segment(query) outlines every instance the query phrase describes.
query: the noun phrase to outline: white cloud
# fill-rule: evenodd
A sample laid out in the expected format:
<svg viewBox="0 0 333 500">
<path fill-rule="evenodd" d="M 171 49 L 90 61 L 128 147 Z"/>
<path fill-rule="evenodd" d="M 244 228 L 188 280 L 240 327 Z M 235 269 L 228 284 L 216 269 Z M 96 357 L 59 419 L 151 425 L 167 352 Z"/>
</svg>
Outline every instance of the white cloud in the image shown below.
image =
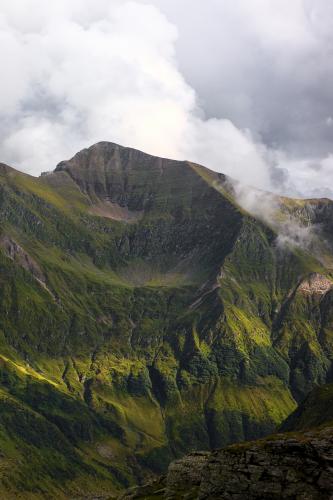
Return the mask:
<svg viewBox="0 0 333 500">
<path fill-rule="evenodd" d="M 161 8 L 178 27 L 177 55 L 182 73 L 196 90 L 208 116 L 229 119 L 240 129 L 249 128 L 253 136 L 266 144 L 270 157 L 279 157 L 283 151 L 284 160 L 303 161 L 311 163 L 314 159 L 322 159 L 333 153 L 333 129 L 326 120 L 332 113 L 333 89 L 333 3 L 329 0 L 207 0 L 145 0 Z M 289 175 L 288 185 L 279 184 L 278 190 L 297 195 L 298 189 L 292 184 L 300 185 L 299 170 L 292 171 L 292 162 L 285 161 L 285 178 Z M 314 175 L 314 171 L 309 171 L 310 178 Z M 324 187 L 327 180 L 321 179 Z"/>
<path fill-rule="evenodd" d="M 156 7 L 133 2 L 67 2 L 61 0 L 50 6 L 41 0 L 17 0 L 4 7 L 1 27 L 2 55 L 8 61 L 7 72 L 0 81 L 2 138 L 0 146 L 2 160 L 35 174 L 54 167 L 56 163 L 90 144 L 100 140 L 108 140 L 139 148 L 154 154 L 197 161 L 250 182 L 255 178 L 257 183 L 263 187 L 269 187 L 269 176 L 259 147 L 253 141 L 248 131 L 240 131 L 228 120 L 205 119 L 203 112 L 199 107 L 195 92 L 184 79 L 178 68 L 175 51 L 177 30 Z"/>
<path fill-rule="evenodd" d="M 289 182 L 293 184 L 285 187 L 287 190 L 304 197 L 327 197 L 333 199 L 333 153 L 324 158 L 313 159 L 309 160 L 308 159 L 292 160 L 287 158 L 281 159 L 281 163 L 290 173 L 290 178 Z"/>
<path fill-rule="evenodd" d="M 325 185 L 308 159 L 291 159 L 290 153 L 263 145 L 258 124 L 266 121 L 260 108 L 270 105 L 273 111 L 282 107 L 276 99 L 271 79 L 258 83 L 255 78 L 258 66 L 268 65 L 272 69 L 271 55 L 275 55 L 273 75 L 278 75 L 277 85 L 288 79 L 296 61 L 303 62 L 305 53 L 316 49 L 320 36 L 329 37 L 327 22 L 321 29 L 323 2 L 314 12 L 311 0 L 296 0 L 291 4 L 285 0 L 254 0 L 250 4 L 237 0 L 211 1 L 211 5 L 195 0 L 179 2 L 160 0 L 135 1 L 113 0 L 58 0 L 52 3 L 41 0 L 2 0 L 0 20 L 0 55 L 4 70 L 0 80 L 0 160 L 34 174 L 54 168 L 58 161 L 68 158 L 80 149 L 100 140 L 107 140 L 138 148 L 153 154 L 195 161 L 261 188 L 283 190 L 289 194 L 307 193 L 307 184 L 319 192 Z M 220 103 L 225 114 L 215 119 L 210 111 L 205 115 L 206 102 L 201 100 L 183 75 L 178 62 L 185 58 L 191 69 L 204 79 L 207 74 L 213 87 L 220 85 Z M 193 18 L 201 22 L 202 29 L 188 37 L 189 48 L 182 50 L 182 23 Z M 331 170 L 330 155 L 318 161 L 329 179 Z M 249 92 L 249 88 L 257 88 L 263 95 L 263 102 L 255 102 L 256 94 Z M 297 82 L 308 70 L 301 63 L 297 70 Z M 210 72 L 217 59 L 221 64 L 216 65 L 224 74 Z M 330 130 L 327 120 L 327 111 L 321 122 L 325 130 Z M 209 12 L 210 24 L 204 25 Z M 245 46 L 250 46 L 252 51 L 244 51 Z M 217 28 L 221 38 L 215 38 Z M 179 26 L 174 22 L 178 14 Z M 272 5 L 276 10 L 272 17 Z M 169 21 L 164 12 L 174 21 Z"/>
</svg>

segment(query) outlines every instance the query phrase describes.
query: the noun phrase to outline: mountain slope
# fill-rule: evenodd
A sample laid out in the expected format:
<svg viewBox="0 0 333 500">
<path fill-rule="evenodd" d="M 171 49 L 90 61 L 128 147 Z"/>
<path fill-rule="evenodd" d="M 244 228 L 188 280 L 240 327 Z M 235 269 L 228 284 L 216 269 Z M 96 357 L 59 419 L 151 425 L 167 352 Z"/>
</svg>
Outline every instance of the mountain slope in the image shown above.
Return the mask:
<svg viewBox="0 0 333 500">
<path fill-rule="evenodd" d="M 332 425 L 333 417 L 333 384 L 326 384 L 322 386 L 314 388 L 307 396 L 293 413 L 283 423 L 281 427 L 281 431 L 304 431 L 316 427 Z"/>
<path fill-rule="evenodd" d="M 170 464 L 167 474 L 140 487 L 134 487 L 119 496 L 119 500 L 182 500 L 206 500 L 222 499 L 273 500 L 303 498 L 310 500 L 330 500 L 333 486 L 332 459 L 333 433 L 332 426 L 321 429 L 310 430 L 305 433 L 276 434 L 260 440 L 247 442 L 208 452 L 194 452 Z"/>
<path fill-rule="evenodd" d="M 81 488 L 93 494 L 119 489 L 150 474 L 163 472 L 171 460 L 191 450 L 222 446 L 244 439 L 261 437 L 278 426 L 312 387 L 332 379 L 332 291 L 330 270 L 311 248 L 280 246 L 276 229 L 242 210 L 227 187 L 227 178 L 198 165 L 157 158 L 110 143 L 100 143 L 59 164 L 54 172 L 33 178 L 4 165 L 0 166 L 0 373 L 3 398 L 20 411 L 26 423 L 20 435 L 11 418 L 0 415 L 0 445 L 3 455 L 3 490 L 8 496 L 24 489 L 25 498 L 44 498 L 56 473 L 48 454 L 59 452 L 51 446 L 47 426 L 64 440 L 63 459 L 74 464 L 71 477 L 63 476 L 51 484 L 64 494 L 80 494 Z M 16 455 L 25 445 L 42 464 L 48 463 L 44 484 L 38 484 L 34 462 Z M 28 440 L 35 418 L 46 426 L 37 446 Z M 287 200 L 288 210 L 299 203 Z M 7 465 L 16 462 L 17 474 Z"/>
<path fill-rule="evenodd" d="M 160 477 L 142 486 L 131 487 L 117 498 L 122 500 L 193 499 L 193 500 L 235 498 L 257 499 L 306 498 L 310 500 L 330 500 L 333 486 L 332 456 L 333 440 L 332 418 L 333 412 L 333 384 L 328 384 L 314 389 L 282 425 L 278 433 L 257 441 L 249 441 L 210 452 L 194 452 L 170 464 L 166 475 Z"/>
</svg>

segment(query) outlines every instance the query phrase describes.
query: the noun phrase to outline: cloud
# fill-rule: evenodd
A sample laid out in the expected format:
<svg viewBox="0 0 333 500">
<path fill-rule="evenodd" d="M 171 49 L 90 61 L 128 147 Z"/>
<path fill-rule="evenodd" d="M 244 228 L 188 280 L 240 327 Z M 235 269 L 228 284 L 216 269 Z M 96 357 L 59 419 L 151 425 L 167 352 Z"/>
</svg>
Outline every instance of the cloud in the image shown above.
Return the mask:
<svg viewBox="0 0 333 500">
<path fill-rule="evenodd" d="M 256 140 L 265 144 L 275 155 L 274 163 L 284 169 L 289 178 L 288 185 L 280 184 L 279 190 L 292 195 L 302 195 L 300 169 L 293 170 L 294 161 L 303 161 L 304 169 L 306 161 L 324 159 L 333 153 L 333 128 L 331 124 L 333 93 L 333 3 L 328 0 L 252 0 L 248 2 L 241 0 L 212 0 L 205 2 L 198 0 L 146 0 L 160 8 L 178 28 L 177 52 L 180 68 L 186 79 L 196 90 L 208 117 L 229 119 L 240 129 L 248 128 Z M 317 181 L 313 172 L 309 184 Z M 278 165 L 277 156 L 283 162 Z M 322 178 L 322 187 L 327 182 Z"/>
<path fill-rule="evenodd" d="M 252 140 L 249 132 L 237 129 L 229 120 L 206 119 L 198 104 L 195 92 L 186 82 L 177 66 L 175 50 L 177 30 L 156 7 L 133 2 L 85 2 L 77 0 L 69 4 L 62 0 L 49 9 L 42 0 L 24 0 L 20 6 L 15 1 L 4 8 L 1 23 L 2 55 L 13 62 L 0 82 L 1 108 L 1 138 L 0 147 L 2 159 L 34 174 L 54 167 L 57 162 L 92 143 L 102 140 L 110 140 L 142 149 L 154 154 L 194 160 L 207 164 L 216 169 L 242 176 L 249 161 L 261 185 L 269 186 L 269 180 L 259 149 Z M 244 180 L 249 182 L 251 177 L 245 175 Z"/>
<path fill-rule="evenodd" d="M 285 183 L 285 191 L 295 193 L 301 197 L 314 198 L 321 197 L 325 197 L 333 199 L 333 154 L 330 154 L 323 158 L 297 159 L 293 159 L 285 157 L 280 160 L 286 169 L 291 174 Z"/>
<path fill-rule="evenodd" d="M 64 0 L 57 1 L 57 8 L 48 12 L 41 0 L 24 0 L 23 17 L 15 16 L 15 11 L 10 7 L 1 30 L 8 42 L 2 45 L 2 50 L 10 60 L 15 48 L 13 71 L 0 80 L 0 94 L 3 98 L 1 109 L 2 155 L 26 170 L 36 173 L 42 169 L 53 167 L 53 163 L 98 140 L 107 139 L 156 151 L 167 152 L 167 146 L 162 139 L 165 134 L 171 144 L 176 140 L 188 112 L 194 105 L 194 93 L 185 83 L 174 64 L 174 42 L 177 30 L 153 7 L 140 5 L 130 2 L 96 2 L 96 11 L 92 2 L 75 1 L 69 8 Z M 39 12 L 38 20 L 34 18 L 35 10 Z M 85 12 L 88 3 L 90 19 Z"/>
<path fill-rule="evenodd" d="M 307 140 L 314 137 L 313 127 L 323 129 L 327 111 L 331 108 L 333 71 L 332 64 L 332 43 L 333 9 L 330 1 L 323 0 L 254 0 L 247 2 L 240 0 L 211 1 L 209 7 L 199 0 L 185 0 L 181 3 L 174 0 L 152 0 L 164 10 L 179 26 L 178 54 L 182 70 L 191 83 L 197 89 L 211 115 L 229 117 L 236 125 L 258 131 L 264 135 L 266 144 L 269 140 L 279 146 L 304 147 L 303 134 L 307 130 Z M 315 139 L 311 141 L 311 148 L 323 147 L 317 133 Z M 312 134 L 309 126 L 303 123 L 311 118 Z M 191 8 L 191 17 L 185 14 Z"/>
<path fill-rule="evenodd" d="M 263 222 L 276 232 L 277 236 L 275 241 L 275 245 L 284 251 L 287 249 L 292 249 L 297 247 L 311 251 L 313 255 L 316 255 L 320 261 L 322 257 L 321 249 L 327 245 L 323 238 L 320 226 L 314 223 L 306 212 L 301 217 L 299 212 L 294 212 L 292 207 L 285 203 L 285 199 L 277 195 L 244 185 L 243 183 L 228 178 L 224 187 L 234 195 L 240 205 L 247 211 L 255 217 Z"/>
<path fill-rule="evenodd" d="M 322 21 L 327 3 L 296 0 L 291 5 L 285 0 L 254 0 L 250 4 L 237 0 L 203 2 L 196 0 L 147 0 L 127 1 L 119 0 L 58 0 L 50 4 L 40 0 L 10 0 L 2 5 L 0 17 L 0 54 L 4 69 L 0 82 L 0 160 L 34 174 L 50 169 L 79 150 L 97 141 L 108 140 L 163 156 L 196 161 L 256 187 L 292 194 L 325 193 L 331 166 L 331 151 L 322 151 L 333 131 L 330 125 L 332 111 L 327 105 L 327 96 L 331 96 L 330 69 L 326 68 L 323 49 L 331 40 L 329 16 Z M 322 92 L 320 107 L 315 97 L 311 102 L 313 134 L 320 136 L 316 143 L 319 154 L 294 154 L 290 145 L 299 143 L 301 136 L 309 144 L 309 127 L 303 115 L 309 111 L 307 97 L 312 93 L 318 98 L 319 88 Z M 313 163 L 319 165 L 326 178 L 320 179 Z"/>
</svg>

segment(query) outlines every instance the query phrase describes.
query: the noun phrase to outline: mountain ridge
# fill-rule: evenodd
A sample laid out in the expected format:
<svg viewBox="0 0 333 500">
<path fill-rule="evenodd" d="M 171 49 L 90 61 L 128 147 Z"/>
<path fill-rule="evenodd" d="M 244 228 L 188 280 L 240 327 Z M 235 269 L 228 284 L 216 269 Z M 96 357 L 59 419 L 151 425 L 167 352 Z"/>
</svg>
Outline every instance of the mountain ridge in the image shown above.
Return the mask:
<svg viewBox="0 0 333 500">
<path fill-rule="evenodd" d="M 158 158 L 103 142 L 60 164 L 53 173 L 36 178 L 0 167 L 0 355 L 1 405 L 6 409 L 0 416 L 0 444 L 4 474 L 0 490 L 3 495 L 23 495 L 30 499 L 46 498 L 51 490 L 59 499 L 88 494 L 105 496 L 166 470 L 168 463 L 194 449 L 209 449 L 270 433 L 284 420 L 315 385 L 332 381 L 333 347 L 332 270 L 308 246 L 280 244 L 276 230 L 241 208 L 226 184 L 227 178 L 193 163 Z M 329 216 L 324 212 L 323 234 L 329 233 Z M 59 448 L 51 443 L 49 431 L 64 444 Z M 330 241 L 324 250 L 331 259 Z M 12 417 L 16 412 L 20 416 L 17 426 Z M 33 430 L 39 425 L 41 430 L 38 437 Z M 316 248 L 323 250 L 317 237 Z"/>
</svg>

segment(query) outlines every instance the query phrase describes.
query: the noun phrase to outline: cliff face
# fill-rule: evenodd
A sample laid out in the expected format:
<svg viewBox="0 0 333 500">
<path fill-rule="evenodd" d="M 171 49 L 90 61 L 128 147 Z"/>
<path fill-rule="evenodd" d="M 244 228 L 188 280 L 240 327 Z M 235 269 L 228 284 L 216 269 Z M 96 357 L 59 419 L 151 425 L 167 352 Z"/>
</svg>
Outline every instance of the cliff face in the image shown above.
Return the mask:
<svg viewBox="0 0 333 500">
<path fill-rule="evenodd" d="M 213 452 L 202 466 L 200 474 L 201 480 L 197 488 L 197 499 L 228 499 L 232 498 L 261 499 L 301 498 L 316 499 L 330 499 L 333 488 L 333 475 L 331 466 L 333 458 L 333 430 L 329 428 L 318 432 L 308 432 L 306 436 L 289 436 L 277 435 L 274 439 L 270 439 L 260 442 L 234 446 L 219 452 Z M 183 481 L 182 463 L 174 464 L 169 470 L 166 492 L 166 498 L 179 498 L 179 488 L 186 486 L 181 495 L 185 498 L 190 485 Z"/>
<path fill-rule="evenodd" d="M 309 431 L 305 434 L 286 435 L 282 434 L 260 441 L 231 446 L 223 450 L 207 453 L 193 453 L 171 464 L 166 477 L 144 487 L 135 489 L 121 496 L 121 500 L 157 499 L 177 500 L 181 499 L 204 500 L 213 499 L 272 500 L 289 499 L 330 500 L 333 489 L 333 474 L 332 470 L 333 454 L 333 428 L 326 428 L 320 431 Z"/>
<path fill-rule="evenodd" d="M 311 248 L 280 246 L 275 230 L 242 210 L 225 186 L 225 177 L 195 164 L 161 159 L 109 143 L 101 143 L 77 154 L 72 160 L 60 164 L 55 171 L 36 179 L 4 166 L 0 167 L 0 361 L 1 399 L 4 410 L 0 415 L 0 444 L 4 474 L 3 489 L 8 496 L 19 491 L 36 499 L 53 490 L 58 497 L 91 491 L 95 494 L 116 490 L 165 470 L 170 461 L 192 450 L 216 448 L 245 439 L 261 437 L 276 428 L 314 386 L 332 380 L 333 295 L 330 270 Z M 288 207 L 301 219 L 298 202 L 288 201 Z M 63 445 L 56 447 L 52 432 Z"/>
</svg>

